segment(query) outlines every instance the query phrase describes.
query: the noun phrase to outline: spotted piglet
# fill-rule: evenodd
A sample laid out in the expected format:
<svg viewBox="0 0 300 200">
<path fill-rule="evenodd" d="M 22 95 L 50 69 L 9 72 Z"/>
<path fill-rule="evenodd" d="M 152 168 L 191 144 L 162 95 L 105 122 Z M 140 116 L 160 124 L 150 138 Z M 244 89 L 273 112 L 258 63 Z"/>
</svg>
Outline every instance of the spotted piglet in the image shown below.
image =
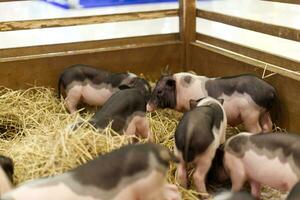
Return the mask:
<svg viewBox="0 0 300 200">
<path fill-rule="evenodd" d="M 48 178 L 39 179 L 23 185 L 8 193 L 1 197 L 2 200 L 93 200 L 181 200 L 176 185 L 167 184 L 165 178 L 169 163 L 178 160 L 165 148 L 156 144 L 138 144 L 136 145 L 128 145 L 119 149 L 115 150 L 85 164 L 69 172 L 63 174 Z"/>
<path fill-rule="evenodd" d="M 8 192 L 8 191 L 12 190 L 13 187 L 12 184 L 13 177 L 14 167 L 12 159 L 8 157 L 0 155 L 0 196 L 4 193 Z"/>
<path fill-rule="evenodd" d="M 62 73 L 59 78 L 58 85 L 59 96 L 61 92 L 61 88 L 65 90 L 66 96 L 66 105 L 71 114 L 72 113 L 76 112 L 79 102 L 83 102 L 89 105 L 94 106 L 102 106 L 111 96 L 113 94 L 123 88 L 124 86 L 132 88 L 136 88 L 140 90 L 146 97 L 150 96 L 151 88 L 149 84 L 145 79 L 141 78 L 136 75 L 132 73 L 113 73 L 95 68 L 90 66 L 84 65 L 74 65 L 65 69 Z"/>
<path fill-rule="evenodd" d="M 270 115 L 270 110 L 276 98 L 276 93 L 274 88 L 266 82 L 253 75 L 242 75 L 227 77 L 211 78 L 203 76 L 199 76 L 194 74 L 181 72 L 170 75 L 162 76 L 158 81 L 153 91 L 147 106 L 147 111 L 152 111 L 158 108 L 171 108 L 183 112 L 190 109 L 189 100 L 192 99 L 199 99 L 208 96 L 218 99 L 224 99 L 224 108 L 229 125 L 234 126 L 243 123 L 247 131 L 254 133 L 269 132 L 272 130 L 272 123 Z"/>
<path fill-rule="evenodd" d="M 232 183 L 232 191 L 239 191 L 247 180 L 250 182 L 252 195 L 259 200 L 260 197 L 260 190 L 262 184 L 284 191 L 290 191 L 295 184 L 300 180 L 300 135 L 289 133 L 272 133 L 255 135 L 248 133 L 241 133 L 226 140 L 224 159 L 224 167 L 230 176 Z"/>
<path fill-rule="evenodd" d="M 177 127 L 175 134 L 175 142 L 176 146 L 175 151 L 180 160 L 177 172 L 178 182 L 185 187 L 187 186 L 187 169 L 186 167 L 187 163 L 192 162 L 195 164 L 195 170 L 193 176 L 195 185 L 198 192 L 207 192 L 205 182 L 206 175 L 209 170 L 217 149 L 219 145 L 225 142 L 225 134 L 227 121 L 224 109 L 219 101 L 210 97 L 202 98 L 197 102 L 193 100 L 190 101 L 192 109 L 184 114 Z"/>
<path fill-rule="evenodd" d="M 149 123 L 146 117 L 146 99 L 144 95 L 137 89 L 134 88 L 130 89 L 121 90 L 112 95 L 112 96 L 94 115 L 91 119 L 90 122 L 95 128 L 99 129 L 103 129 L 107 127 L 111 123 L 111 127 L 114 131 L 128 135 L 133 135 L 140 136 L 144 138 L 152 139 Z"/>
</svg>

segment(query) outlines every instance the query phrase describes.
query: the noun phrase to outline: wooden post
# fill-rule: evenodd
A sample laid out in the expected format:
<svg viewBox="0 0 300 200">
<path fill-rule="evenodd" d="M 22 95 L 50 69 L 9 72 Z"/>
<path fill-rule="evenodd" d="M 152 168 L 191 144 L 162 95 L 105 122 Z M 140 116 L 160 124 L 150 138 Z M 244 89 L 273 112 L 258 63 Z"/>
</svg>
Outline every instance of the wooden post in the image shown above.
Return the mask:
<svg viewBox="0 0 300 200">
<path fill-rule="evenodd" d="M 179 10 L 180 26 L 180 39 L 182 43 L 182 53 L 181 64 L 183 68 L 183 70 L 187 70 L 190 64 L 190 58 L 191 60 L 190 53 L 190 44 L 196 40 L 196 0 L 179 0 L 180 12 Z"/>
</svg>

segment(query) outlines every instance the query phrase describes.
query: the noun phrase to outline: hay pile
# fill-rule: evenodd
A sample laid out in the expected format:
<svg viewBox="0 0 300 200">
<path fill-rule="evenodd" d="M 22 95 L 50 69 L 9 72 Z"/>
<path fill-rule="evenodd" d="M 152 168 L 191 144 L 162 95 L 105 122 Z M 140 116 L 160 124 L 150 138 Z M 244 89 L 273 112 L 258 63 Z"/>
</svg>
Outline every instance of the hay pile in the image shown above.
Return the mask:
<svg viewBox="0 0 300 200">
<path fill-rule="evenodd" d="M 70 115 L 65 108 L 63 101 L 57 99 L 53 89 L 38 87 L 34 87 L 26 90 L 15 91 L 5 88 L 0 88 L 0 154 L 8 156 L 14 160 L 15 166 L 15 170 L 14 181 L 16 185 L 32 179 L 63 173 L 96 157 L 100 154 L 108 152 L 125 144 L 129 143 L 131 138 L 127 136 L 120 136 L 114 132 L 109 128 L 105 129 L 102 134 L 97 133 L 92 126 L 85 123 L 78 129 L 74 132 L 70 132 L 66 127 L 80 118 L 79 114 L 75 115 Z M 152 131 L 154 134 L 155 141 L 173 150 L 174 140 L 173 134 L 181 114 L 170 110 L 163 110 L 148 114 Z M 180 188 L 183 199 L 196 200 L 200 196 L 193 190 L 188 190 Z M 173 164 L 168 173 L 168 181 L 175 184 L 175 172 L 176 168 Z M 231 127 L 228 131 L 229 135 L 236 134 L 239 130 Z M 267 190 L 268 200 L 270 195 L 275 199 L 279 199 L 280 193 L 275 196 Z M 86 121 L 91 117 L 90 113 L 81 114 Z M 141 142 L 146 142 L 142 139 Z"/>
</svg>

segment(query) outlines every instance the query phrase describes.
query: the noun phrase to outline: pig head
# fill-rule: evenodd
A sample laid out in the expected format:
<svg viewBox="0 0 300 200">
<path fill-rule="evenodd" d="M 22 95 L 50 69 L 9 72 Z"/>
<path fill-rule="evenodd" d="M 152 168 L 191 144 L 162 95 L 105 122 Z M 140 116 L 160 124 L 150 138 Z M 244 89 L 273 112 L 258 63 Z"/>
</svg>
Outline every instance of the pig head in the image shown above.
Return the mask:
<svg viewBox="0 0 300 200">
<path fill-rule="evenodd" d="M 176 82 L 173 76 L 171 75 L 164 75 L 157 81 L 156 86 L 152 93 L 149 101 L 147 105 L 147 111 L 151 112 L 158 108 L 170 108 L 175 109 L 176 107 Z"/>
</svg>

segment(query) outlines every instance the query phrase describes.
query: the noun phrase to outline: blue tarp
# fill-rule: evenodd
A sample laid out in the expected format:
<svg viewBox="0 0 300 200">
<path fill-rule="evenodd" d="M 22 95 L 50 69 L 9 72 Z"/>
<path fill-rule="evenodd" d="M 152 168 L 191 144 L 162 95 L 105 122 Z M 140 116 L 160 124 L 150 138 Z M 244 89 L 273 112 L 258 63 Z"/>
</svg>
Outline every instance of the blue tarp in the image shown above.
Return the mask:
<svg viewBox="0 0 300 200">
<path fill-rule="evenodd" d="M 152 3 L 171 2 L 178 2 L 178 0 L 80 0 L 80 5 L 79 7 L 89 8 L 92 7 L 102 7 L 109 6 L 126 5 L 137 4 Z M 71 5 L 69 4 L 67 0 L 43 0 L 45 1 L 64 8 L 71 8 Z"/>
</svg>

